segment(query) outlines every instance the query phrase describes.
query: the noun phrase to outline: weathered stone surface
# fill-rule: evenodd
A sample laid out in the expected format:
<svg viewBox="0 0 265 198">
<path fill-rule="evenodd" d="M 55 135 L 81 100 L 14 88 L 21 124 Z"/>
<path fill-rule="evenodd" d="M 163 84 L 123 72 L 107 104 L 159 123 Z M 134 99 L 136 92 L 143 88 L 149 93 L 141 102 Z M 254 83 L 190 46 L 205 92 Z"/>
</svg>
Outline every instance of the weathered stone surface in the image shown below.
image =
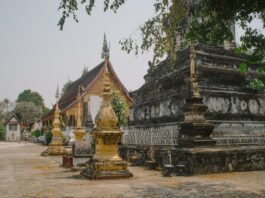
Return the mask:
<svg viewBox="0 0 265 198">
<path fill-rule="evenodd" d="M 265 170 L 265 146 L 243 146 L 239 147 L 222 147 L 200 148 L 180 148 L 176 150 L 176 164 L 181 164 L 185 166 L 187 175 L 217 173 L 223 172 L 242 171 Z"/>
<path fill-rule="evenodd" d="M 239 136 L 249 137 L 249 141 L 254 136 L 265 137 L 265 129 L 259 131 L 259 135 L 252 133 L 258 128 L 265 125 L 265 96 L 264 92 L 255 92 L 246 88 L 249 78 L 239 72 L 239 64 L 247 60 L 247 56 L 239 55 L 230 50 L 225 50 L 220 47 L 199 44 L 195 46 L 196 54 L 196 77 L 198 84 L 204 103 L 208 108 L 205 115 L 207 120 L 215 125 L 213 137 L 217 139 L 217 145 L 219 137 L 222 142 L 227 138 L 227 144 L 234 144 L 229 140 L 233 134 L 242 134 Z M 129 126 L 132 130 L 136 127 L 139 128 L 157 124 L 178 123 L 182 121 L 184 116 L 182 109 L 185 102 L 184 99 L 191 96 L 190 83 L 190 66 L 189 48 L 178 52 L 176 62 L 172 64 L 167 59 L 159 65 L 153 70 L 149 70 L 145 78 L 146 82 L 141 88 L 131 93 L 134 103 L 131 109 Z M 250 65 L 250 73 L 253 77 L 258 76 L 265 84 L 265 76 L 255 73 L 256 65 Z M 240 127 L 231 126 L 231 131 L 227 126 L 232 122 Z M 256 144 L 254 141 L 250 144 Z M 224 132 L 228 129 L 228 133 Z M 248 125 L 243 122 L 249 123 Z"/>
<path fill-rule="evenodd" d="M 225 50 L 220 47 L 198 44 L 195 48 L 196 60 L 195 78 L 204 103 L 208 108 L 204 115 L 199 114 L 195 115 L 189 112 L 185 112 L 183 108 L 186 99 L 192 96 L 190 73 L 191 69 L 190 49 L 188 48 L 177 52 L 177 58 L 175 63 L 171 63 L 168 59 L 164 61 L 153 69 L 149 69 L 143 86 L 137 90 L 131 93 L 134 103 L 131 109 L 129 125 L 126 134 L 123 139 L 123 143 L 128 146 L 129 156 L 133 158 L 147 150 L 154 145 L 156 149 L 156 160 L 167 159 L 167 154 L 162 151 L 170 148 L 169 142 L 174 142 L 174 146 L 179 144 L 180 136 L 173 141 L 172 140 L 175 136 L 179 136 L 181 125 L 184 119 L 201 121 L 204 116 L 209 126 L 214 124 L 214 129 L 209 139 L 213 138 L 218 146 L 265 145 L 265 91 L 257 92 L 249 89 L 245 86 L 249 83 L 249 77 L 257 77 L 265 83 L 265 76 L 256 73 L 257 65 L 250 65 L 248 75 L 244 75 L 240 73 L 239 68 L 240 63 L 245 62 L 248 57 L 244 55 L 239 55 L 230 50 Z M 243 154 L 248 151 L 243 149 L 237 152 L 225 150 L 219 153 L 225 157 L 215 159 L 218 161 L 230 159 L 230 154 L 234 153 L 237 159 L 243 158 L 243 164 L 247 164 L 247 159 L 255 155 L 255 149 L 250 151 L 250 156 Z M 162 128 L 159 136 L 156 135 L 157 127 L 175 124 L 174 136 L 165 138 L 164 141 L 159 141 L 165 132 Z M 191 124 L 186 123 L 188 130 L 186 132 L 195 133 L 199 131 Z M 190 154 L 186 153 L 185 156 L 191 158 L 191 160 L 200 159 L 199 154 L 194 155 L 194 159 L 192 152 Z M 257 153 L 258 158 L 263 159 L 262 149 L 261 146 Z M 228 165 L 220 164 L 224 167 L 231 170 L 233 164 Z M 259 170 L 261 167 L 253 165 L 251 170 Z M 249 168 L 244 166 L 241 170 L 249 170 Z M 145 160 L 149 160 L 147 156 L 143 155 Z M 214 166 L 216 162 L 208 162 Z M 223 171 L 219 166 L 215 169 Z M 211 155 L 209 150 L 208 156 L 210 160 Z M 198 135 L 203 138 L 202 132 Z M 259 66 L 265 66 L 262 62 Z M 199 164 L 199 161 L 192 162 Z M 265 167 L 262 163 L 261 168 Z"/>
</svg>

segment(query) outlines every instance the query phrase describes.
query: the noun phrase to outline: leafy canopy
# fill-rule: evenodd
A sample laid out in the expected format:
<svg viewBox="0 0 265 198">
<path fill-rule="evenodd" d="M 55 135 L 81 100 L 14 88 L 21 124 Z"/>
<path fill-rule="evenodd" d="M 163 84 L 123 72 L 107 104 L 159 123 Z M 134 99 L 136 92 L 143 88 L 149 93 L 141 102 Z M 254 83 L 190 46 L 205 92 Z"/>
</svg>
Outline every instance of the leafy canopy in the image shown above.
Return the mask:
<svg viewBox="0 0 265 198">
<path fill-rule="evenodd" d="M 6 130 L 3 124 L 0 124 L 0 139 L 4 139 L 6 132 Z"/>
<path fill-rule="evenodd" d="M 0 124 L 4 124 L 7 118 L 8 119 L 10 117 L 15 105 L 15 103 L 6 98 L 2 101 L 0 101 Z"/>
<path fill-rule="evenodd" d="M 186 0 L 155 0 L 154 4 L 155 16 L 146 21 L 139 29 L 142 38 L 139 41 L 133 33 L 129 38 L 120 41 L 122 49 L 129 53 L 134 52 L 135 54 L 142 53 L 149 50 L 153 50 L 154 54 L 153 62 L 158 63 L 166 54 L 171 58 L 175 59 L 176 39 L 178 34 L 186 33 L 186 42 L 197 42 L 217 44 L 223 44 L 224 40 L 233 41 L 233 27 L 235 21 L 245 30 L 245 34 L 241 38 L 242 43 L 241 48 L 244 52 L 251 49 L 253 53 L 253 61 L 259 61 L 265 58 L 265 37 L 256 29 L 251 28 L 248 24 L 256 18 L 259 18 L 265 21 L 265 0 L 259 0 L 194 0 L 190 1 Z M 88 15 L 92 14 L 93 7 L 95 6 L 95 0 L 61 0 L 59 8 L 62 12 L 58 25 L 62 31 L 66 18 L 71 16 L 78 22 L 76 13 L 81 4 L 84 6 Z M 111 10 L 115 13 L 126 0 L 104 0 L 104 11 Z"/>
<path fill-rule="evenodd" d="M 114 111 L 118 119 L 118 124 L 119 126 L 123 126 L 127 124 L 127 119 L 126 112 L 127 106 L 125 102 L 117 93 L 113 92 L 111 99 L 111 104 Z"/>
<path fill-rule="evenodd" d="M 42 114 L 41 109 L 38 107 L 32 102 L 19 102 L 16 106 L 14 111 L 17 116 L 20 120 L 23 125 L 27 127 L 31 124 L 40 119 Z"/>
<path fill-rule="evenodd" d="M 63 87 L 61 91 L 61 96 L 69 89 L 72 83 L 72 82 L 73 81 L 69 80 L 63 85 Z"/>
</svg>

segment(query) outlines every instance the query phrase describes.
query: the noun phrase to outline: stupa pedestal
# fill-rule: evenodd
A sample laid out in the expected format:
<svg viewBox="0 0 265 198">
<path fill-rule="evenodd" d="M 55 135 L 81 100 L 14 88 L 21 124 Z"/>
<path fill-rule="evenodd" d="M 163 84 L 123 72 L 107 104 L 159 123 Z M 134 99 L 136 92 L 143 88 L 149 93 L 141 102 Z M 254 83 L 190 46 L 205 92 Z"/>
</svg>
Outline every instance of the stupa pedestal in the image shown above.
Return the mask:
<svg viewBox="0 0 265 198">
<path fill-rule="evenodd" d="M 93 136 L 96 143 L 96 152 L 93 158 L 86 163 L 87 168 L 80 173 L 87 178 L 96 180 L 101 179 L 116 179 L 129 178 L 133 176 L 127 169 L 127 163 L 120 158 L 118 152 L 118 143 L 121 139 L 122 133 L 119 129 L 118 124 L 118 120 L 112 107 L 110 103 L 111 97 L 108 68 L 106 63 L 105 66 L 105 70 L 103 82 L 103 99 L 100 110 L 96 117 L 96 131 L 93 132 Z"/>
<path fill-rule="evenodd" d="M 72 147 L 73 167 L 72 170 L 81 170 L 83 169 L 83 165 L 92 157 L 91 141 L 90 137 L 89 132 L 85 132 L 84 136 L 80 139 L 82 140 L 76 139 L 75 142 Z"/>
<path fill-rule="evenodd" d="M 210 137 L 213 131 L 214 127 L 212 124 L 206 121 L 204 116 L 207 106 L 203 104 L 203 98 L 199 96 L 193 96 L 185 100 L 186 102 L 183 108 L 184 114 L 184 121 L 180 125 L 180 129 L 179 146 L 176 150 L 177 170 L 177 174 L 182 175 L 189 175 L 200 174 L 211 173 L 216 165 L 214 163 L 215 161 L 219 163 L 220 160 L 214 158 L 216 152 L 214 152 L 216 141 Z"/>
<path fill-rule="evenodd" d="M 185 121 L 180 124 L 180 138 L 179 145 L 182 147 L 187 147 L 208 146 L 212 146 L 216 144 L 216 141 L 209 137 L 212 133 L 214 128 L 213 124 L 210 123 L 206 121 L 204 116 L 206 109 L 207 111 L 207 106 L 202 102 L 203 98 L 198 96 L 196 97 L 192 97 L 188 98 L 185 100 L 186 102 L 183 108 L 185 119 L 183 120 Z"/>
<path fill-rule="evenodd" d="M 134 176 L 127 169 L 127 163 L 120 158 L 118 154 L 118 144 L 123 134 L 119 131 L 100 131 L 102 132 L 97 132 L 93 134 L 93 135 L 97 142 L 96 149 L 96 153 L 94 157 L 87 163 L 88 167 L 80 173 L 89 179 L 96 179 L 94 180 L 103 179 L 117 179 L 128 178 Z"/>
<path fill-rule="evenodd" d="M 60 124 L 60 120 L 59 118 L 60 112 L 58 104 L 58 102 L 57 102 L 55 110 L 54 117 L 52 133 L 53 135 L 52 140 L 47 149 L 41 153 L 41 156 L 58 155 L 65 155 L 69 153 L 64 149 L 63 143 L 61 137 L 62 131 L 61 133 Z"/>
</svg>

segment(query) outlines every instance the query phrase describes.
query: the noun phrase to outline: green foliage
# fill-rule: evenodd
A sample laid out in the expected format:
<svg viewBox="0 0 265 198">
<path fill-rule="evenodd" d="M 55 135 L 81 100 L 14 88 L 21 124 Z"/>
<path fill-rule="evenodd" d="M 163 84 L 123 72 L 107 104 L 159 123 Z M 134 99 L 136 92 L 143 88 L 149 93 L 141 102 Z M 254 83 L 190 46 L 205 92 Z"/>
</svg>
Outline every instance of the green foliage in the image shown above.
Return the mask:
<svg viewBox="0 0 265 198">
<path fill-rule="evenodd" d="M 154 6 L 155 16 L 146 21 L 138 30 L 141 35 L 141 40 L 137 39 L 139 34 L 133 34 L 127 39 L 120 41 L 123 50 L 129 53 L 134 52 L 136 55 L 145 51 L 153 50 L 154 54 L 153 62 L 152 66 L 163 58 L 168 55 L 170 59 L 175 59 L 176 39 L 177 35 L 186 35 L 186 39 L 188 43 L 192 42 L 194 43 L 198 42 L 222 45 L 224 40 L 233 41 L 234 28 L 233 30 L 234 23 L 238 23 L 245 32 L 240 39 L 242 44 L 243 51 L 252 50 L 251 62 L 264 60 L 265 54 L 265 36 L 256 29 L 251 28 L 249 24 L 256 18 L 262 19 L 265 25 L 265 5 L 264 0 L 203 0 L 197 1 L 175 0 L 156 0 Z M 62 16 L 58 24 L 62 30 L 67 17 L 72 16 L 77 21 L 76 13 L 78 9 L 78 3 L 82 4 L 86 7 L 87 14 L 91 15 L 93 9 L 95 5 L 95 0 L 61 0 L 59 8 L 62 12 Z M 111 10 L 115 12 L 121 5 L 125 3 L 125 0 L 104 0 L 104 11 Z"/>
<path fill-rule="evenodd" d="M 16 101 L 17 103 L 22 102 L 31 102 L 35 104 L 37 106 L 44 106 L 43 100 L 42 96 L 38 93 L 30 90 L 30 89 L 26 90 L 25 90 L 18 95 L 18 97 Z"/>
<path fill-rule="evenodd" d="M 90 15 L 92 14 L 92 10 L 95 5 L 95 0 L 61 0 L 58 10 L 60 10 L 62 11 L 62 15 L 57 25 L 60 27 L 60 30 L 63 30 L 64 25 L 66 18 L 72 16 L 73 19 L 77 22 L 78 22 L 78 19 L 76 13 L 78 10 L 78 3 L 79 3 L 85 6 L 85 9 L 88 15 Z M 112 10 L 115 14 L 117 10 L 123 3 L 124 5 L 125 0 L 104 0 L 104 11 L 111 10 Z"/>
<path fill-rule="evenodd" d="M 70 81 L 69 79 L 64 85 L 61 91 L 61 96 L 69 89 L 72 83 L 71 79 Z"/>
<path fill-rule="evenodd" d="M 8 99 L 6 98 L 2 101 L 0 101 L 0 124 L 4 124 L 7 118 L 8 119 L 10 117 L 14 108 L 15 104 Z"/>
<path fill-rule="evenodd" d="M 242 74 L 246 74 L 248 70 L 248 67 L 246 63 L 240 63 L 239 68 L 239 69 Z"/>
<path fill-rule="evenodd" d="M 241 48 L 245 52 L 251 50 L 252 52 L 249 61 L 253 63 L 256 62 L 260 62 L 264 59 L 265 55 L 265 39 L 264 35 L 257 30 L 250 27 L 250 23 L 256 18 L 262 18 L 264 23 L 265 6 L 264 1 L 260 0 L 235 0 L 231 1 L 225 0 L 202 0 L 200 6 L 200 11 L 198 16 L 200 20 L 199 21 L 197 17 L 195 23 L 191 23 L 190 26 L 189 33 L 187 34 L 187 38 L 192 41 L 197 41 L 207 43 L 211 42 L 217 44 L 222 44 L 224 40 L 232 41 L 233 39 L 233 23 L 238 23 L 245 32 L 240 39 L 242 43 Z"/>
<path fill-rule="evenodd" d="M 42 113 L 39 107 L 37 107 L 34 103 L 30 102 L 19 102 L 16 106 L 14 111 L 18 118 L 19 118 L 23 125 L 28 126 L 41 118 Z"/>
<path fill-rule="evenodd" d="M 6 127 L 5 129 L 4 125 L 0 124 L 0 139 L 4 139 L 5 137 L 6 131 Z"/>
<path fill-rule="evenodd" d="M 41 112 L 42 115 L 44 115 L 46 111 L 47 113 L 47 107 L 45 107 L 43 98 L 42 97 L 38 92 L 32 91 L 30 89 L 26 89 L 28 90 L 25 90 L 19 94 L 17 99 L 16 101 L 17 103 L 26 102 L 30 102 L 34 104 L 35 104 L 35 106 L 39 108 Z"/>
<path fill-rule="evenodd" d="M 239 47 L 241 48 L 236 48 L 235 52 L 238 54 L 250 54 L 250 58 L 248 62 L 246 63 L 240 63 L 239 67 L 239 71 L 243 74 L 247 74 L 248 70 L 248 65 L 262 61 L 259 59 L 261 58 L 254 55 L 256 53 L 249 52 L 251 51 L 247 51 L 246 52 L 247 48 Z M 250 80 L 247 86 L 247 88 L 251 89 L 255 91 L 261 91 L 265 88 L 263 83 L 260 79 L 256 78 L 254 78 Z M 263 67 L 258 67 L 256 71 L 259 74 L 263 74 L 265 72 L 265 68 Z"/>
<path fill-rule="evenodd" d="M 265 67 L 258 67 L 257 69 L 257 73 L 262 74 L 264 74 L 265 72 Z"/>
<path fill-rule="evenodd" d="M 47 145 L 49 145 L 51 143 L 53 135 L 51 131 L 49 130 L 45 132 L 44 131 L 45 136 L 45 140 Z"/>
<path fill-rule="evenodd" d="M 68 142 L 66 142 L 67 140 L 64 134 L 62 133 L 61 132 L 60 136 L 64 145 L 65 144 Z"/>
<path fill-rule="evenodd" d="M 44 132 L 45 140 L 47 145 L 49 145 L 51 143 L 53 135 L 51 130 L 48 130 Z M 64 145 L 65 144 L 67 143 L 67 140 L 64 134 L 62 133 L 61 132 L 60 136 Z"/>
<path fill-rule="evenodd" d="M 262 81 L 257 78 L 253 78 L 255 79 L 252 79 L 249 83 L 247 87 L 251 89 L 256 91 L 260 91 L 264 89 L 265 87 Z"/>
<path fill-rule="evenodd" d="M 111 104 L 114 111 L 118 119 L 118 124 L 119 126 L 123 126 L 127 124 L 127 120 L 126 113 L 127 106 L 125 102 L 117 93 L 113 92 L 111 100 Z"/>
<path fill-rule="evenodd" d="M 41 131 L 37 129 L 37 130 L 32 131 L 31 135 L 33 138 L 33 136 L 37 138 L 40 136 L 41 136 Z"/>
</svg>

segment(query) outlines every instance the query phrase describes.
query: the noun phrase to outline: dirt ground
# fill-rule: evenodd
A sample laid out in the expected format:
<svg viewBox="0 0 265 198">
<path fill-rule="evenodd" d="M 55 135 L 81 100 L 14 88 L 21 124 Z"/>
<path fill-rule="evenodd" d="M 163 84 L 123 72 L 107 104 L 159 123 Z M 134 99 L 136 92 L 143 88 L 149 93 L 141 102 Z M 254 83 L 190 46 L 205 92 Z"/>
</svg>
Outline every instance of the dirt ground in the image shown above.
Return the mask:
<svg viewBox="0 0 265 198">
<path fill-rule="evenodd" d="M 265 171 L 204 175 L 188 177 L 178 177 L 174 176 L 169 178 L 162 177 L 159 171 L 154 171 L 146 170 L 141 167 L 129 167 L 130 171 L 135 175 L 130 179 L 94 181 L 87 180 L 79 176 L 79 172 L 71 172 L 70 170 L 60 167 L 62 161 L 61 157 L 40 157 L 41 151 L 46 150 L 44 146 L 28 143 L 14 143 L 0 142 L 0 198 L 18 198 L 23 197 L 28 198 L 34 198 L 38 197 L 45 198 L 55 198 L 59 197 L 70 198 L 76 197 L 93 198 L 150 198 L 179 197 L 213 197 L 225 197 L 229 198 L 238 197 L 252 198 L 261 197 L 265 197 Z"/>
</svg>

